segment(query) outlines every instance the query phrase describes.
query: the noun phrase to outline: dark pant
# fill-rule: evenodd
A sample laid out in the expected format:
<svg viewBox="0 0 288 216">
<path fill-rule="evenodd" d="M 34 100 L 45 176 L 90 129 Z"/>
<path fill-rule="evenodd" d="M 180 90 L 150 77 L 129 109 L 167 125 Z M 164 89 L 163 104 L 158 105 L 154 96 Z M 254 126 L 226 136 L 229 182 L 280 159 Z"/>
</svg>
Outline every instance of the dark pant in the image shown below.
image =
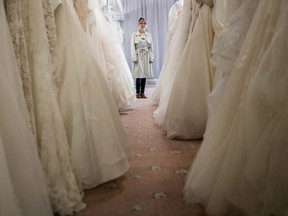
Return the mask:
<svg viewBox="0 0 288 216">
<path fill-rule="evenodd" d="M 146 78 L 136 78 L 136 93 L 139 94 L 139 93 L 143 93 L 145 92 Z"/>
</svg>

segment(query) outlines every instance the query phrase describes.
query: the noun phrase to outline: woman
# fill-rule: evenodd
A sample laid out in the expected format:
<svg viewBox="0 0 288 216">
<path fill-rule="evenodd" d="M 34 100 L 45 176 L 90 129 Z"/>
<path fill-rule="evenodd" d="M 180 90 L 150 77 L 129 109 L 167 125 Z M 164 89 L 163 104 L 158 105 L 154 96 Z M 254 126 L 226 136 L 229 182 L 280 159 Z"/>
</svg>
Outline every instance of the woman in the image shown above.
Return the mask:
<svg viewBox="0 0 288 216">
<path fill-rule="evenodd" d="M 146 31 L 145 32 L 146 27 L 146 23 L 147 24 L 145 19 L 141 17 L 138 22 L 138 31 L 133 33 L 132 35 L 131 46 L 131 51 L 133 64 L 133 68 L 132 73 L 134 78 L 136 78 L 136 97 L 139 98 L 147 98 L 144 93 L 145 92 L 146 78 L 151 78 L 153 77 L 153 73 L 151 65 L 153 63 L 154 59 L 153 48 L 152 35 Z"/>
</svg>

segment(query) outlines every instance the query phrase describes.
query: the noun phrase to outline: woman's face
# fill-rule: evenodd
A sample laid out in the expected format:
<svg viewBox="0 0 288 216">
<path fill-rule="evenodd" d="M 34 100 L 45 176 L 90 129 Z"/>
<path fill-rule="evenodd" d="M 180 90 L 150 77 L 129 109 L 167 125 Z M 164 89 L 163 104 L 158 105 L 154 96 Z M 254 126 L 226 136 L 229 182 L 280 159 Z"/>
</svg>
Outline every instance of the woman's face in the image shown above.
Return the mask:
<svg viewBox="0 0 288 216">
<path fill-rule="evenodd" d="M 138 24 L 140 30 L 145 30 L 146 28 L 146 21 L 145 20 L 141 20 Z"/>
</svg>

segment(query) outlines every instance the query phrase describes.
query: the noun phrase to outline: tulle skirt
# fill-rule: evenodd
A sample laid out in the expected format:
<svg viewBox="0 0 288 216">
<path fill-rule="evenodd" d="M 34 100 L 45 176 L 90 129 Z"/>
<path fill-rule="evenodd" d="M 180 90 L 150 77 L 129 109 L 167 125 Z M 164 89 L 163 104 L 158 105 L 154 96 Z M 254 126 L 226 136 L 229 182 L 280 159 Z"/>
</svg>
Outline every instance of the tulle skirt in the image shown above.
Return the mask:
<svg viewBox="0 0 288 216">
<path fill-rule="evenodd" d="M 212 88 L 213 76 L 213 70 L 211 67 L 209 62 L 213 39 L 213 32 L 211 22 L 211 9 L 205 5 L 200 10 L 199 15 L 194 30 L 191 35 L 184 50 L 178 69 L 176 71 L 176 75 L 171 92 L 163 127 L 167 132 L 167 138 L 194 139 L 202 139 L 204 134 L 207 120 L 207 106 L 206 99 Z"/>
<path fill-rule="evenodd" d="M 117 108 L 114 102 L 106 79 L 98 62 L 97 51 L 91 39 L 83 30 L 73 7 L 69 1 L 65 0 L 56 10 L 55 15 L 56 19 L 57 35 L 59 49 L 58 62 L 58 68 L 61 78 L 59 99 L 61 111 L 64 121 L 68 139 L 71 146 L 72 160 L 76 168 L 77 175 L 84 187 L 88 189 L 123 175 L 129 168 L 128 160 L 129 152 L 126 136 L 118 114 Z"/>
<path fill-rule="evenodd" d="M 288 215 L 288 188 L 286 184 L 288 177 L 286 170 L 288 162 L 287 157 L 288 150 L 287 145 L 287 134 L 285 130 L 288 121 L 287 108 L 288 103 L 287 92 L 288 74 L 286 57 L 287 51 L 288 26 L 285 18 L 288 14 L 288 2 L 279 0 L 274 2 L 268 1 L 260 1 L 250 28 L 234 67 L 222 97 L 216 117 L 207 131 L 198 155 L 192 166 L 184 189 L 186 200 L 190 202 L 199 202 L 204 204 L 209 215 Z M 273 35 L 269 30 L 273 28 Z"/>
</svg>

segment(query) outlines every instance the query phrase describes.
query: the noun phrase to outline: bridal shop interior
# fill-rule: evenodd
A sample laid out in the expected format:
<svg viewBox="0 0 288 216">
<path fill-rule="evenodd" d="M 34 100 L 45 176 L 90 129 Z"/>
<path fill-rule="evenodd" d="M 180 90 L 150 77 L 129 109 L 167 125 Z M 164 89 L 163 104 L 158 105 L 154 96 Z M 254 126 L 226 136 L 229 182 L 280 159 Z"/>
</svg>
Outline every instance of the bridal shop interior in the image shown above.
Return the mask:
<svg viewBox="0 0 288 216">
<path fill-rule="evenodd" d="M 288 53 L 288 0 L 88 0 L 0 0 L 0 205 L 0 216 L 203 216 L 288 216 Z"/>
</svg>

